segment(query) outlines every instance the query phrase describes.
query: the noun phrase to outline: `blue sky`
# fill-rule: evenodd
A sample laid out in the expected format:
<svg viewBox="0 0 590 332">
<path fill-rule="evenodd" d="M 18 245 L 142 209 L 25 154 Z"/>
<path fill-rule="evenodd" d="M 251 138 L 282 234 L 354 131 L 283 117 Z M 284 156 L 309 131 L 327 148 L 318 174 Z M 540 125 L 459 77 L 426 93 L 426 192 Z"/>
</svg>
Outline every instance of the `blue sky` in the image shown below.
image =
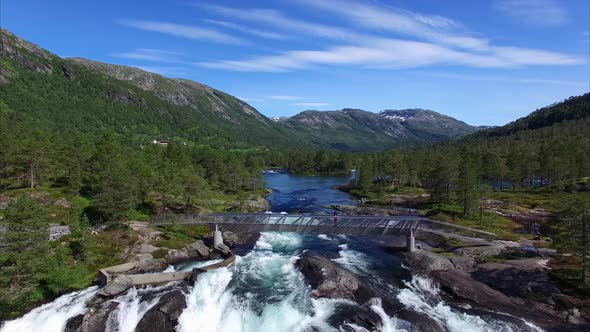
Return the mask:
<svg viewBox="0 0 590 332">
<path fill-rule="evenodd" d="M 246 101 L 268 116 L 290 116 L 307 109 L 331 110 L 349 107 L 375 111 L 406 108 L 428 108 L 460 119 L 474 125 L 500 125 L 527 114 L 535 109 L 590 90 L 590 0 L 381 0 L 195 1 L 191 0 L 150 1 L 0 0 L 0 26 L 63 57 L 83 57 L 99 61 L 135 66 L 167 76 L 189 78 L 229 93 Z"/>
</svg>

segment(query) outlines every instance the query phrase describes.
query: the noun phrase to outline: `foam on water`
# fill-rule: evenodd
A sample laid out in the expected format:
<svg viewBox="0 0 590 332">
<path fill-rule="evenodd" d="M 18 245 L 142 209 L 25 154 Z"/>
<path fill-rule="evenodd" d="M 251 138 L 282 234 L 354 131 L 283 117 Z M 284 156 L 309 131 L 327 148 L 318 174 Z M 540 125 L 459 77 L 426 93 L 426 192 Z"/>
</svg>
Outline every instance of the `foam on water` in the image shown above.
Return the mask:
<svg viewBox="0 0 590 332">
<path fill-rule="evenodd" d="M 172 272 L 175 271 L 186 272 L 191 271 L 195 268 L 200 267 L 216 264 L 223 261 L 223 259 L 214 259 L 216 260 L 198 261 L 185 263 L 178 266 L 171 271 L 168 272 Z"/>
<path fill-rule="evenodd" d="M 333 237 L 326 234 L 319 234 L 318 237 L 320 239 L 328 241 L 337 241 L 337 239 Z"/>
<path fill-rule="evenodd" d="M 358 251 L 351 250 L 347 244 L 342 244 L 338 246 L 342 249 L 339 252 L 340 257 L 332 260 L 342 265 L 355 272 L 360 273 L 370 274 L 371 260 L 367 255 Z"/>
<path fill-rule="evenodd" d="M 136 288 L 132 288 L 125 294 L 119 297 L 115 300 L 119 305 L 114 313 L 111 314 L 107 323 L 107 330 L 122 332 L 133 332 L 140 320 L 148 310 L 158 303 L 160 296 L 154 296 L 151 300 L 139 302 L 144 294 L 152 292 L 157 294 L 162 287 L 156 288 L 149 288 L 137 290 Z"/>
<path fill-rule="evenodd" d="M 263 332 L 304 331 L 312 326 L 319 331 L 338 331 L 326 323 L 327 318 L 331 315 L 338 300 L 311 299 L 308 288 L 303 277 L 293 264 L 299 257 L 284 253 L 297 249 L 301 243 L 301 236 L 289 233 L 263 233 L 258 241 L 254 250 L 243 257 L 239 257 L 231 268 L 223 268 L 208 272 L 200 275 L 191 291 L 187 296 L 188 307 L 180 316 L 178 331 L 184 332 L 195 331 L 259 331 Z"/>
<path fill-rule="evenodd" d="M 238 256 L 233 266 L 216 269 L 200 274 L 186 295 L 187 307 L 180 316 L 177 331 L 182 332 L 202 331 L 247 332 L 318 331 L 335 332 L 352 330 L 362 332 L 368 330 L 351 322 L 339 327 L 329 326 L 328 321 L 340 305 L 355 305 L 352 301 L 341 299 L 314 299 L 310 293 L 311 289 L 295 266 L 301 252 L 303 243 L 310 239 L 297 234 L 265 232 L 261 234 L 253 250 L 244 256 Z M 441 299 L 437 286 L 430 279 L 415 276 L 404 289 L 398 290 L 376 276 L 372 270 L 377 264 L 365 253 L 351 249 L 348 244 L 340 244 L 339 258 L 333 260 L 362 275 L 373 276 L 372 282 L 379 287 L 390 287 L 379 296 L 395 297 L 408 308 L 427 315 L 449 331 L 465 331 L 482 332 L 511 331 L 516 328 L 508 323 L 468 314 L 452 308 Z M 8 322 L 2 327 L 1 332 L 52 332 L 62 331 L 68 319 L 86 311 L 85 302 L 95 294 L 96 286 L 80 292 L 68 294 L 34 310 L 16 320 Z M 132 332 L 145 313 L 157 303 L 162 292 L 160 288 L 134 289 L 115 299 L 120 306 L 111 314 L 107 323 L 108 330 L 123 332 Z M 387 315 L 379 300 L 374 300 L 369 308 L 381 318 L 381 332 L 401 332 L 413 330 L 408 322 Z M 167 270 L 189 271 L 193 268 L 218 262 L 212 261 L 187 263 Z M 319 235 L 320 239 L 328 241 L 331 248 L 345 238 Z"/>
<path fill-rule="evenodd" d="M 491 332 L 514 331 L 511 327 L 504 322 L 499 322 L 491 320 L 485 320 L 478 316 L 471 315 L 454 310 L 443 301 L 438 294 L 438 289 L 432 281 L 424 277 L 414 276 L 410 282 L 406 283 L 408 287 L 404 289 L 401 289 L 397 297 L 400 302 L 410 309 L 423 313 L 434 319 L 451 332 L 455 331 L 458 332 L 468 331 L 479 332 Z"/>
<path fill-rule="evenodd" d="M 302 239 L 301 235 L 294 233 L 266 232 L 262 232 L 260 236 L 255 245 L 255 250 L 262 250 L 287 251 L 292 251 L 301 247 Z"/>
<path fill-rule="evenodd" d="M 84 290 L 67 294 L 62 296 L 51 302 L 34 309 L 23 316 L 15 320 L 6 322 L 0 329 L 3 332 L 61 332 L 65 327 L 67 320 L 72 317 L 86 312 L 85 302 L 95 294 L 98 288 L 96 287 L 91 287 Z"/>
</svg>

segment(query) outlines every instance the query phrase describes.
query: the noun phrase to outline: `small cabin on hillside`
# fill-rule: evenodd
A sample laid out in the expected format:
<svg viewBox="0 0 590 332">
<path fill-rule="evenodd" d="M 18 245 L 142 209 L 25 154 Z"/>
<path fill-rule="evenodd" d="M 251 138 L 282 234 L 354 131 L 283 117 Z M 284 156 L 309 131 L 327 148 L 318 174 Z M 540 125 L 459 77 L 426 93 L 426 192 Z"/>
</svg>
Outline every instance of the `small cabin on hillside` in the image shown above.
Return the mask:
<svg viewBox="0 0 590 332">
<path fill-rule="evenodd" d="M 163 146 L 167 146 L 169 143 L 169 141 L 167 140 L 153 140 L 152 143 L 155 144 Z"/>
</svg>

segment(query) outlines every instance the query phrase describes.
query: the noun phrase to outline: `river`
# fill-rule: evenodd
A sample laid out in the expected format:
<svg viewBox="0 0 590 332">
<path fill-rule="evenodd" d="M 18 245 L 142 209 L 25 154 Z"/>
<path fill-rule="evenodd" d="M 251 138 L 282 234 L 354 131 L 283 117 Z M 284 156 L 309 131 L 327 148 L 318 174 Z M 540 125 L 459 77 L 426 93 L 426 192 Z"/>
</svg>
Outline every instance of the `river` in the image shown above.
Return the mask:
<svg viewBox="0 0 590 332">
<path fill-rule="evenodd" d="M 273 173 L 265 172 L 264 177 L 268 187 L 272 192 L 267 199 L 271 206 L 272 212 L 304 213 L 333 212 L 329 205 L 356 205 L 356 199 L 348 194 L 333 188 L 335 186 L 345 184 L 350 181 L 351 176 L 316 176 L 294 175 L 286 173 Z"/>
<path fill-rule="evenodd" d="M 428 278 L 415 276 L 401 282 L 402 269 L 399 257 L 384 252 L 382 240 L 341 236 L 267 232 L 262 233 L 253 249 L 237 258 L 235 264 L 228 268 L 221 268 L 200 275 L 195 283 L 184 289 L 188 306 L 180 315 L 177 332 L 204 331 L 266 331 L 270 332 L 295 331 L 368 331 L 342 317 L 343 313 L 355 312 L 360 306 L 347 300 L 331 299 L 316 299 L 311 296 L 311 289 L 295 266 L 296 261 L 304 251 L 321 252 L 367 280 L 380 296 L 398 304 L 404 310 L 429 319 L 446 331 L 515 331 L 519 328 L 493 318 L 469 314 L 464 308 L 445 302 L 435 285 Z M 273 193 L 269 198 L 274 212 L 315 212 L 323 210 L 324 205 L 354 203 L 352 198 L 331 188 L 340 183 L 347 178 L 304 177 L 285 174 L 266 174 L 266 179 Z M 95 286 L 82 291 L 65 295 L 48 304 L 35 309 L 19 319 L 8 322 L 2 327 L 1 332 L 52 332 L 63 331 L 67 319 L 87 310 L 84 304 L 97 290 Z M 109 331 L 133 331 L 144 313 L 157 302 L 158 294 L 174 284 L 158 288 L 132 290 L 114 300 L 120 303 L 118 309 L 110 315 Z M 367 307 L 381 320 L 379 330 L 384 332 L 401 331 L 417 331 L 412 323 L 394 315 L 389 316 L 378 302 Z M 189 270 L 200 263 L 169 267 L 173 270 Z"/>
</svg>

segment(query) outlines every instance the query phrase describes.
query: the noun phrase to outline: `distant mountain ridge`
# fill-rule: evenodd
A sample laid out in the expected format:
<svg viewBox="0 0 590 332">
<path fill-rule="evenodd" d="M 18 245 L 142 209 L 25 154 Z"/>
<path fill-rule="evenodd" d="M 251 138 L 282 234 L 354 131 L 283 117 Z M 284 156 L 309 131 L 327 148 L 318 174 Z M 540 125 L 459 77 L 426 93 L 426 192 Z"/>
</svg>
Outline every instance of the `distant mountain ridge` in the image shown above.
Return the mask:
<svg viewBox="0 0 590 332">
<path fill-rule="evenodd" d="M 315 144 L 323 145 L 329 148 L 351 151 L 378 151 L 397 146 L 410 144 L 429 143 L 449 139 L 458 138 L 477 131 L 477 127 L 471 126 L 463 122 L 430 110 L 416 109 L 394 110 L 385 110 L 379 113 L 375 113 L 357 109 L 343 109 L 338 111 L 305 111 L 283 121 L 284 125 L 296 131 L 304 133 Z"/>
<path fill-rule="evenodd" d="M 478 129 L 452 118 L 432 111 L 419 109 L 399 110 L 386 110 L 378 114 L 356 109 L 345 109 L 338 111 L 306 111 L 289 118 L 268 118 L 247 103 L 219 90 L 191 80 L 169 78 L 133 67 L 109 64 L 80 58 L 62 58 L 5 30 L 0 28 L 1 47 L 0 52 L 0 108 L 18 115 L 20 121 L 28 121 L 42 127 L 61 132 L 70 131 L 93 135 L 112 130 L 129 142 L 140 143 L 160 139 L 186 141 L 222 147 L 283 146 L 336 149 L 346 151 L 378 151 L 397 146 L 428 143 L 461 137 Z"/>
</svg>

